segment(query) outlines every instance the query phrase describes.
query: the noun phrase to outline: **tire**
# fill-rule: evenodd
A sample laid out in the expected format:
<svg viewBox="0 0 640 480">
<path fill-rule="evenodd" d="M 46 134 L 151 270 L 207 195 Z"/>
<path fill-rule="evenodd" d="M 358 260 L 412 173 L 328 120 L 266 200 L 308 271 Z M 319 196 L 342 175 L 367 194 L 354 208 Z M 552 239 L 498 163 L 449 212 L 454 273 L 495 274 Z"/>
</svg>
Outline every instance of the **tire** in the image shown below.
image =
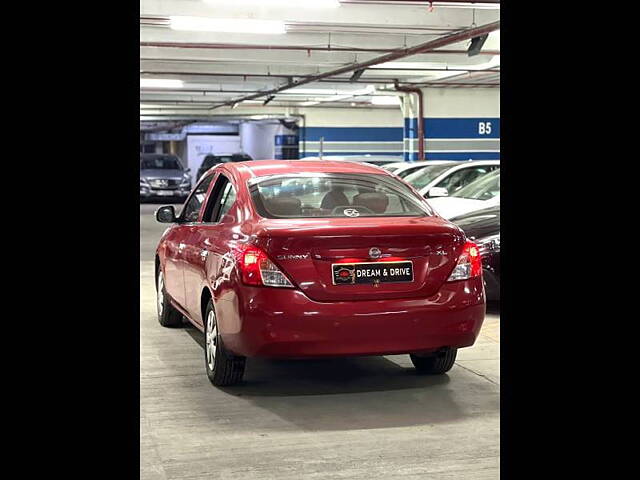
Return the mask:
<svg viewBox="0 0 640 480">
<path fill-rule="evenodd" d="M 164 327 L 177 327 L 182 325 L 182 314 L 175 309 L 171 303 L 164 287 L 164 275 L 161 269 L 159 269 L 156 281 L 157 297 L 157 310 L 159 323 Z"/>
<path fill-rule="evenodd" d="M 217 328 L 217 322 L 212 300 L 208 301 L 204 319 L 205 333 L 205 367 L 207 375 L 211 383 L 216 386 L 227 386 L 234 385 L 241 382 L 244 373 L 246 358 L 233 355 L 225 349 Z"/>
<path fill-rule="evenodd" d="M 414 365 L 417 372 L 421 374 L 443 374 L 449 371 L 454 365 L 457 353 L 457 349 L 449 348 L 446 350 L 432 355 L 422 356 L 411 354 L 410 355 L 411 360 Z"/>
</svg>

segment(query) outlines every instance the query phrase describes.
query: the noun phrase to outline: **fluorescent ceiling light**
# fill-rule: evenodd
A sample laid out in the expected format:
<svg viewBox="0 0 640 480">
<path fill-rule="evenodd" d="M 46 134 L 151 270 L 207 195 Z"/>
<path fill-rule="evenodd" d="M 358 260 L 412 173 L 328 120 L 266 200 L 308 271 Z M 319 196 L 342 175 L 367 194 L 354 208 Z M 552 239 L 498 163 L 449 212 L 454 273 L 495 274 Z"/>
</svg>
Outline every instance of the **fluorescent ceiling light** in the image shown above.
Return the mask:
<svg viewBox="0 0 640 480">
<path fill-rule="evenodd" d="M 430 78 L 428 77 L 425 78 L 424 81 L 428 81 L 441 80 L 451 77 L 467 74 L 469 73 L 469 70 L 458 70 L 460 71 L 442 72 L 437 72 L 437 74 L 435 74 L 435 78 L 433 77 Z"/>
<path fill-rule="evenodd" d="M 433 68 L 433 69 L 444 68 L 448 67 L 446 63 L 424 62 L 403 62 L 386 62 L 375 66 L 374 68 L 379 69 L 424 69 Z"/>
<path fill-rule="evenodd" d="M 500 65 L 500 55 L 494 55 L 489 62 L 487 62 L 483 64 L 477 64 L 473 66 L 464 67 L 471 70 L 480 69 L 486 69 L 490 68 L 499 67 Z"/>
<path fill-rule="evenodd" d="M 328 96 L 316 97 L 307 101 L 299 103 L 302 106 L 309 106 L 316 105 L 320 103 L 333 102 L 352 98 L 358 96 L 375 94 L 375 86 L 369 84 L 366 88 L 357 90 L 318 89 L 295 89 L 289 90 L 293 93 L 323 95 L 330 95 Z"/>
<path fill-rule="evenodd" d="M 170 16 L 170 27 L 175 30 L 198 31 L 204 31 L 230 33 L 272 34 L 286 34 L 285 22 L 281 21 L 246 19 L 226 19 L 203 17 L 181 16 Z"/>
<path fill-rule="evenodd" d="M 184 84 L 182 80 L 172 79 L 158 79 L 144 78 L 140 78 L 140 88 L 183 88 Z"/>
<path fill-rule="evenodd" d="M 336 95 L 334 95 L 327 97 L 318 97 L 313 100 L 320 102 L 332 102 L 349 99 L 358 96 L 369 95 L 375 93 L 375 88 L 373 85 L 369 85 L 364 89 L 359 90 L 355 90 L 335 91 Z"/>
<path fill-rule="evenodd" d="M 448 8 L 464 8 L 495 10 L 500 10 L 500 3 L 494 3 L 472 2 L 449 2 L 445 1 L 441 2 L 435 2 L 431 2 L 433 7 Z"/>
<path fill-rule="evenodd" d="M 393 69 L 396 68 L 415 68 L 416 77 L 422 73 L 418 69 L 425 68 L 443 69 L 439 71 L 433 71 L 429 76 L 419 77 L 419 81 L 427 81 L 442 80 L 447 78 L 466 74 L 472 71 L 477 71 L 500 67 L 500 55 L 494 55 L 488 62 L 471 64 L 455 64 L 457 65 L 443 63 L 417 62 L 387 62 L 376 67 L 377 68 Z M 406 71 L 402 73 L 407 74 L 411 72 Z"/>
<path fill-rule="evenodd" d="M 423 69 L 440 69 L 444 70 L 448 69 L 467 70 L 481 70 L 495 67 L 500 65 L 500 55 L 494 55 L 490 61 L 484 63 L 466 64 L 453 64 L 429 62 L 386 62 L 378 65 L 374 68 L 381 69 L 414 69 L 418 70 Z"/>
<path fill-rule="evenodd" d="M 328 94 L 336 94 L 338 90 L 323 89 L 317 88 L 319 89 L 307 88 L 294 88 L 287 90 L 288 93 L 301 94 L 317 95 Z"/>
<path fill-rule="evenodd" d="M 260 5 L 270 7 L 278 7 L 297 8 L 301 7 L 306 8 L 335 8 L 340 6 L 340 0 L 234 0 L 233 5 Z M 228 0 L 205 0 L 205 3 L 216 5 L 224 5 L 228 6 L 229 4 Z"/>
<path fill-rule="evenodd" d="M 338 101 L 348 99 L 358 95 L 355 94 L 347 94 L 343 95 L 337 95 L 329 97 L 323 97 L 316 99 L 323 102 L 327 102 Z"/>
<path fill-rule="evenodd" d="M 348 90 L 344 89 L 316 88 L 297 88 L 289 89 L 288 92 L 298 94 L 321 95 L 333 95 L 331 96 L 340 95 L 340 96 L 347 95 L 364 95 L 372 93 L 375 91 L 375 87 L 373 85 L 369 85 L 364 89 L 358 89 Z"/>
<path fill-rule="evenodd" d="M 400 100 L 398 96 L 392 95 L 387 96 L 371 96 L 371 103 L 374 105 L 400 105 Z"/>
</svg>

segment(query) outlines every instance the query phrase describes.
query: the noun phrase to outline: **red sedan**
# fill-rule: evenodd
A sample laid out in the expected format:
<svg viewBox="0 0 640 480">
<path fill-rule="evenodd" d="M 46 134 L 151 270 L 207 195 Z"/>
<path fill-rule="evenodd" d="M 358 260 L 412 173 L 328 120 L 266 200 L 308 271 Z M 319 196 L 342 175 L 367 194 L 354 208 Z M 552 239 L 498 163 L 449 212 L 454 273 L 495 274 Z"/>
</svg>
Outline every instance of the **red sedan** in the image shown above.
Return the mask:
<svg viewBox="0 0 640 480">
<path fill-rule="evenodd" d="M 156 256 L 157 299 L 159 320 L 162 326 L 179 326 L 184 316 L 206 335 L 205 368 L 213 385 L 230 385 L 242 380 L 246 357 L 299 358 L 342 356 L 408 354 L 419 373 L 442 374 L 453 366 L 458 348 L 473 345 L 486 314 L 481 262 L 476 245 L 466 239 L 460 228 L 436 215 L 415 189 L 380 168 L 355 162 L 299 161 L 258 161 L 222 164 L 208 171 L 189 196 L 178 218 L 172 206 L 161 207 L 156 214 L 157 221 L 174 224 L 161 237 Z"/>
</svg>

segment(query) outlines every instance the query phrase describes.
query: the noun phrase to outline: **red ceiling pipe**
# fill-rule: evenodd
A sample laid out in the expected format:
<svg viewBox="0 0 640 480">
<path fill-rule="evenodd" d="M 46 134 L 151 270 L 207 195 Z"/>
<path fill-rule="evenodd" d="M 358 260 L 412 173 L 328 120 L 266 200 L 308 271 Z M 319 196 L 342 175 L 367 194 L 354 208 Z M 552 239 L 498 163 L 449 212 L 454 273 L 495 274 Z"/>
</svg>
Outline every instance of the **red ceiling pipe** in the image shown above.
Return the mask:
<svg viewBox="0 0 640 480">
<path fill-rule="evenodd" d="M 408 93 L 413 93 L 417 94 L 418 102 L 418 140 L 419 138 L 418 147 L 418 161 L 425 161 L 424 148 L 424 110 L 423 93 L 421 89 L 413 87 L 399 86 L 397 79 L 394 83 L 395 90 L 398 91 Z"/>
<path fill-rule="evenodd" d="M 466 40 L 500 29 L 500 21 L 496 21 L 485 25 L 471 28 L 455 33 L 444 36 L 412 47 L 399 49 L 393 52 L 363 62 L 350 64 L 340 68 L 328 71 L 296 81 L 290 81 L 286 84 L 279 87 L 264 91 L 259 91 L 254 94 L 231 100 L 222 105 L 215 107 L 211 109 L 219 108 L 223 106 L 232 106 L 246 100 L 251 100 L 275 94 L 279 92 L 327 78 L 364 69 L 387 62 L 418 54 L 423 53 Z"/>
</svg>

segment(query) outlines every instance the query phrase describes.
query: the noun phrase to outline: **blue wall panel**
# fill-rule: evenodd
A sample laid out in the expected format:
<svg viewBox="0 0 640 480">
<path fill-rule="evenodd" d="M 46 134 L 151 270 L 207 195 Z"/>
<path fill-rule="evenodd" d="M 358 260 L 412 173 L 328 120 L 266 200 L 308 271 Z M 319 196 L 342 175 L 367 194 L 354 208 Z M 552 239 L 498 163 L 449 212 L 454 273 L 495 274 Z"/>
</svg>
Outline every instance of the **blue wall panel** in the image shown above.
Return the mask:
<svg viewBox="0 0 640 480">
<path fill-rule="evenodd" d="M 500 118 L 493 117 L 485 117 L 481 118 L 424 118 L 425 130 L 425 138 L 470 138 L 500 138 Z M 417 118 L 405 118 L 405 129 L 417 132 Z M 489 124 L 490 132 L 486 131 Z M 417 138 L 417 136 L 406 138 Z M 480 127 L 481 122 L 484 126 Z"/>
<path fill-rule="evenodd" d="M 325 155 L 389 155 L 403 157 L 407 161 L 417 160 L 417 152 L 403 150 L 401 142 L 417 138 L 417 118 L 405 118 L 403 127 L 306 127 L 306 142 L 319 142 L 323 137 Z M 425 134 L 427 150 L 439 150 L 443 142 L 447 148 L 457 149 L 452 145 L 446 146 L 446 139 L 456 140 L 461 139 L 471 140 L 490 139 L 500 140 L 500 117 L 477 117 L 475 118 L 425 118 Z M 457 160 L 478 159 L 500 159 L 500 152 L 485 151 L 484 145 L 480 143 L 476 151 L 464 152 L 426 152 L 427 159 L 452 159 Z M 334 149 L 349 149 L 350 146 L 331 144 L 334 142 L 355 142 L 352 150 L 359 150 L 358 142 L 367 143 L 371 151 L 364 152 L 348 151 L 330 151 Z M 397 150 L 376 151 L 376 142 L 398 142 Z M 306 155 L 311 156 L 317 155 L 319 148 L 318 144 L 311 145 L 307 144 Z M 436 147 L 428 145 L 430 139 L 444 140 Z"/>
</svg>

